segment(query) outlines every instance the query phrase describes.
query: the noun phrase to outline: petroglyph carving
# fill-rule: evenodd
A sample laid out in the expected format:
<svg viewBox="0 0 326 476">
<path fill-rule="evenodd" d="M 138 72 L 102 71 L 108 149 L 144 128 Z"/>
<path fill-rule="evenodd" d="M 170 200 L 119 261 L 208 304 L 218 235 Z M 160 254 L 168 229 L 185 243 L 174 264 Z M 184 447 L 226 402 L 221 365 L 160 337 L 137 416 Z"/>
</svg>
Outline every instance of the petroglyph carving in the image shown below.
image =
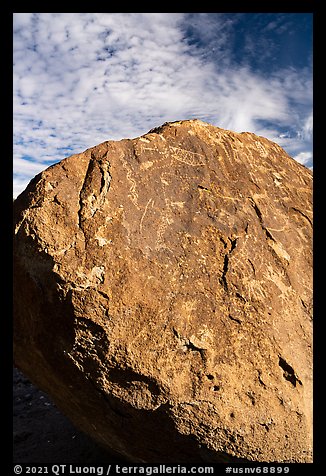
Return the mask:
<svg viewBox="0 0 326 476">
<path fill-rule="evenodd" d="M 170 149 L 172 152 L 172 157 L 176 160 L 191 166 L 204 166 L 205 164 L 204 160 L 204 155 L 199 153 L 190 151 L 179 147 L 171 146 L 170 145 Z"/>
</svg>

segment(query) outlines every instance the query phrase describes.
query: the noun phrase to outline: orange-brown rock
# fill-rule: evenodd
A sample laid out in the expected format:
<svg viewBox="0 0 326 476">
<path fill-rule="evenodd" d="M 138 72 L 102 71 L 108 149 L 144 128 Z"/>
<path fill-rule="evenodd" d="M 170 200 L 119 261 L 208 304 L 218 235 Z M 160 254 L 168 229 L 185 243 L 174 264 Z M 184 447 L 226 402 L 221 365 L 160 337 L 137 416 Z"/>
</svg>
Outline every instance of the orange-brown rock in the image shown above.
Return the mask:
<svg viewBox="0 0 326 476">
<path fill-rule="evenodd" d="M 134 462 L 157 462 L 192 463 L 230 461 L 310 462 L 312 431 L 312 360 L 311 356 L 312 246 L 311 172 L 288 156 L 278 144 L 250 133 L 233 133 L 196 120 L 166 123 L 137 139 L 106 142 L 63 160 L 37 176 L 15 202 L 14 275 L 14 361 L 39 387 L 47 392 L 76 425 L 112 451 Z"/>
</svg>

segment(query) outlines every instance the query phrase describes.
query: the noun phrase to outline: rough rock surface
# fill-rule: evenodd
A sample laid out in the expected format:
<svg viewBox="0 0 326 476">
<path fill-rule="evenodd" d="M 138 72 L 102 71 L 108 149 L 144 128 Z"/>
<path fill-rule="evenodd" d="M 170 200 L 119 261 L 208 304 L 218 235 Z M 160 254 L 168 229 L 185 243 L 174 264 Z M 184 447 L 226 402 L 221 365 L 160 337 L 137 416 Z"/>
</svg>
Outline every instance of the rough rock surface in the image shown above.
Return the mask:
<svg viewBox="0 0 326 476">
<path fill-rule="evenodd" d="M 312 429 L 312 360 L 311 356 L 312 246 L 311 172 L 288 156 L 278 144 L 250 133 L 233 133 L 196 120 L 168 123 L 134 140 L 109 141 L 67 158 L 38 175 L 15 201 L 14 276 L 14 344 L 15 364 L 37 385 L 52 396 L 56 404 L 80 428 L 116 454 L 135 462 L 189 462 L 254 461 L 311 462 Z"/>
</svg>

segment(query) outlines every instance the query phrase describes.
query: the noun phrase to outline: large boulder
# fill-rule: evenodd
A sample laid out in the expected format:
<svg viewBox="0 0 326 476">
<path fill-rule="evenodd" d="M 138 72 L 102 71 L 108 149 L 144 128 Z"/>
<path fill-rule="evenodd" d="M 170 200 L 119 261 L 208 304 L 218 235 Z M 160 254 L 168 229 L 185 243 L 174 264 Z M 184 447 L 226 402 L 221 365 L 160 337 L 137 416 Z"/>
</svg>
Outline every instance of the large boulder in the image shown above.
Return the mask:
<svg viewBox="0 0 326 476">
<path fill-rule="evenodd" d="M 186 462 L 191 463 L 237 461 L 311 462 L 312 418 L 312 311 L 312 172 L 294 160 L 277 144 L 251 133 L 236 133 L 218 128 L 198 120 L 189 120 L 165 124 L 136 139 L 106 142 L 63 160 L 36 176 L 15 202 L 14 275 L 14 356 L 16 365 L 39 387 L 50 394 L 58 406 L 78 427 L 114 453 L 134 462 Z"/>
</svg>

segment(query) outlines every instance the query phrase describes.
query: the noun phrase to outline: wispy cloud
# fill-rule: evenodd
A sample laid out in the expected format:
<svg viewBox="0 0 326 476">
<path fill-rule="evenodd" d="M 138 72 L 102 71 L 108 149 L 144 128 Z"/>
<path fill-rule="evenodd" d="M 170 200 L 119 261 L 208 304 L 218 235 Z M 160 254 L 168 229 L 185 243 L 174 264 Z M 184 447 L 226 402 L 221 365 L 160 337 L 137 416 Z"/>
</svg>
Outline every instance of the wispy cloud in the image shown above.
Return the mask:
<svg viewBox="0 0 326 476">
<path fill-rule="evenodd" d="M 232 20 L 213 14 L 153 13 L 88 14 L 46 13 L 40 14 L 15 13 L 14 20 L 14 189 L 16 194 L 22 190 L 35 173 L 66 156 L 80 151 L 106 140 L 137 136 L 166 121 L 197 117 L 221 127 L 238 131 L 248 130 L 276 140 L 300 161 L 305 161 L 311 152 L 312 100 L 311 74 L 309 70 L 279 69 L 269 76 L 253 71 L 248 65 L 232 63 L 228 42 L 233 26 Z"/>
</svg>

